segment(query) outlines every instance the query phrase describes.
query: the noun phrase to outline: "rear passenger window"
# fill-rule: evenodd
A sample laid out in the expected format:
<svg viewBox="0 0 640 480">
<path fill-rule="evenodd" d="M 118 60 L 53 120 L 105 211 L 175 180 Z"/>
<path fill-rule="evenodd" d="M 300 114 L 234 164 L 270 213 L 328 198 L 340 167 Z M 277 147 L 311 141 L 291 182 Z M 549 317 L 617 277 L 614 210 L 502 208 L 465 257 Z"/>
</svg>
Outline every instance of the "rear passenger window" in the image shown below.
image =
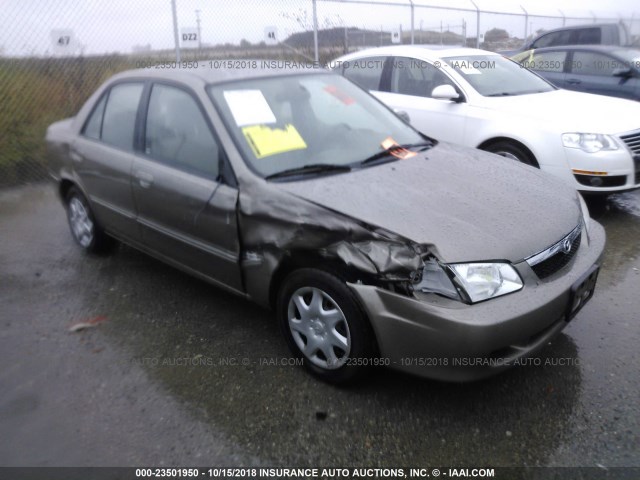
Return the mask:
<svg viewBox="0 0 640 480">
<path fill-rule="evenodd" d="M 86 123 L 83 132 L 84 135 L 90 138 L 96 139 L 100 139 L 103 115 L 107 96 L 103 95 L 101 99 L 97 105 L 94 109 L 89 119 Z"/>
<path fill-rule="evenodd" d="M 380 84 L 386 57 L 371 57 L 350 61 L 343 66 L 343 75 L 350 80 L 357 84 L 364 89 L 377 91 L 380 90 Z"/>
<path fill-rule="evenodd" d="M 125 83 L 118 84 L 111 88 L 107 101 L 103 119 L 101 139 L 106 143 L 127 150 L 133 150 L 134 131 L 137 111 L 143 89 L 143 84 L 139 83 Z"/>
<path fill-rule="evenodd" d="M 157 84 L 153 88 L 150 96 L 145 133 L 145 153 L 153 158 L 181 169 L 216 178 L 219 171 L 219 147 L 197 103 L 191 95 L 178 88 Z"/>
</svg>

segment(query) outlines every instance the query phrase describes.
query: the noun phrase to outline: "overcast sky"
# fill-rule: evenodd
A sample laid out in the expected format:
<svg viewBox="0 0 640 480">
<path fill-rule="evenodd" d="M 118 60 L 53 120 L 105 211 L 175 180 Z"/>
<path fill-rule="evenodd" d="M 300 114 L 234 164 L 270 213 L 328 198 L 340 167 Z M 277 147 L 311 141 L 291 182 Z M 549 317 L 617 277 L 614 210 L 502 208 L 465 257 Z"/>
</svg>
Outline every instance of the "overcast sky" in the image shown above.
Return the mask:
<svg viewBox="0 0 640 480">
<path fill-rule="evenodd" d="M 154 49 L 172 48 L 174 41 L 170 0 L 1 0 L 2 19 L 0 26 L 0 52 L 5 55 L 50 55 L 56 53 L 51 34 L 70 29 L 75 50 L 83 47 L 86 54 L 98 54 L 114 52 L 130 53 L 135 45 L 149 45 Z M 202 41 L 209 44 L 226 43 L 237 43 L 243 38 L 252 42 L 263 41 L 265 27 L 276 26 L 279 39 L 302 30 L 302 24 L 312 25 L 312 0 L 176 0 L 179 29 L 196 26 L 196 10 L 200 11 Z M 632 32 L 640 35 L 640 11 L 638 0 L 584 0 L 580 1 L 560 0 L 475 0 L 480 9 L 509 13 L 523 13 L 521 6 L 531 15 L 575 16 L 600 19 L 633 18 Z M 350 26 L 389 31 L 402 27 L 407 32 L 410 28 L 410 11 L 405 0 L 384 0 L 400 6 L 350 4 L 334 1 L 318 0 L 318 19 L 321 28 L 329 26 Z M 472 12 L 451 11 L 419 7 L 415 9 L 415 28 L 438 30 L 442 26 L 460 34 L 463 21 L 467 23 L 467 36 L 476 36 L 476 15 Z M 480 33 L 495 27 L 506 29 L 513 36 L 523 37 L 525 28 L 524 16 L 482 14 Z M 553 28 L 562 26 L 562 19 L 548 19 L 531 16 L 526 26 L 528 31 Z M 447 6 L 474 9 L 470 0 L 415 0 L 416 5 Z M 585 22 L 567 18 L 566 25 Z"/>
</svg>

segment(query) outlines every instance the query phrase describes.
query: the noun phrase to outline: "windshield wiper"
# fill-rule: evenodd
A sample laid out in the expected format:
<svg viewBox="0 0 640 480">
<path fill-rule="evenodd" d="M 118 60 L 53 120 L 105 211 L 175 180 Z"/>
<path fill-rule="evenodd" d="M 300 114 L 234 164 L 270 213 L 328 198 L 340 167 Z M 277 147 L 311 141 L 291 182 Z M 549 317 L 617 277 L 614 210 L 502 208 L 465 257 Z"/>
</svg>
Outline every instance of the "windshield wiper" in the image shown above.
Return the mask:
<svg viewBox="0 0 640 480">
<path fill-rule="evenodd" d="M 518 95 L 517 93 L 507 92 L 498 92 L 500 93 L 495 93 L 487 95 L 489 97 L 507 96 Z"/>
<path fill-rule="evenodd" d="M 433 147 L 434 143 L 430 141 L 426 140 L 425 141 L 411 144 L 393 145 L 386 149 L 376 153 L 369 157 L 363 160 L 358 163 L 360 165 L 364 165 L 369 164 L 386 157 L 393 156 L 393 152 L 397 150 L 407 150 L 413 148 L 424 147 L 418 151 L 423 151 L 429 148 Z M 394 156 L 395 159 L 400 158 Z"/>
<path fill-rule="evenodd" d="M 268 180 L 271 179 L 300 175 L 333 172 L 344 172 L 351 171 L 351 167 L 347 165 L 325 164 L 311 164 L 284 170 L 263 177 Z"/>
</svg>

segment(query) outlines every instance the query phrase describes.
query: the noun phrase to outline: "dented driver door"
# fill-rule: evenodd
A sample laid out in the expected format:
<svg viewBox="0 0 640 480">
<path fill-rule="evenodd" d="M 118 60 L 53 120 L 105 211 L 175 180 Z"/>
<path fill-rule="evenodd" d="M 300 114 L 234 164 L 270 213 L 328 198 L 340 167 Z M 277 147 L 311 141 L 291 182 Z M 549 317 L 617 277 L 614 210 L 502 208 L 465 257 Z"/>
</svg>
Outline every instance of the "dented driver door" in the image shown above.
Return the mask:
<svg viewBox="0 0 640 480">
<path fill-rule="evenodd" d="M 239 247 L 236 217 L 237 189 L 224 184 L 138 158 L 133 166 L 133 189 L 144 244 L 167 259 L 174 260 L 185 266 L 235 290 L 242 290 L 239 263 Z"/>
</svg>

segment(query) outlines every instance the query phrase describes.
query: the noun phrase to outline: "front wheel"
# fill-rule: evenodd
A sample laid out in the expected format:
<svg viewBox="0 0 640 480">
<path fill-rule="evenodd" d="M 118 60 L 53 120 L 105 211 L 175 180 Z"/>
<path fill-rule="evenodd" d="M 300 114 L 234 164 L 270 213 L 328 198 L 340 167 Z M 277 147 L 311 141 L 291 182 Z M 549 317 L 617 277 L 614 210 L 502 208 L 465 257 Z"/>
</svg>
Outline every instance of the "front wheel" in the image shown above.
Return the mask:
<svg viewBox="0 0 640 480">
<path fill-rule="evenodd" d="M 539 168 L 539 165 L 531 153 L 524 147 L 516 143 L 505 141 L 498 141 L 498 142 L 491 144 L 484 148 L 487 151 L 534 167 Z"/>
<path fill-rule="evenodd" d="M 369 369 L 366 360 L 371 359 L 376 348 L 373 333 L 367 319 L 354 296 L 345 283 L 329 273 L 315 269 L 300 269 L 289 275 L 281 287 L 277 307 L 277 313 L 280 326 L 290 348 L 296 357 L 303 359 L 306 368 L 312 373 L 323 380 L 333 383 L 341 384 L 353 382 L 365 376 Z"/>
</svg>

